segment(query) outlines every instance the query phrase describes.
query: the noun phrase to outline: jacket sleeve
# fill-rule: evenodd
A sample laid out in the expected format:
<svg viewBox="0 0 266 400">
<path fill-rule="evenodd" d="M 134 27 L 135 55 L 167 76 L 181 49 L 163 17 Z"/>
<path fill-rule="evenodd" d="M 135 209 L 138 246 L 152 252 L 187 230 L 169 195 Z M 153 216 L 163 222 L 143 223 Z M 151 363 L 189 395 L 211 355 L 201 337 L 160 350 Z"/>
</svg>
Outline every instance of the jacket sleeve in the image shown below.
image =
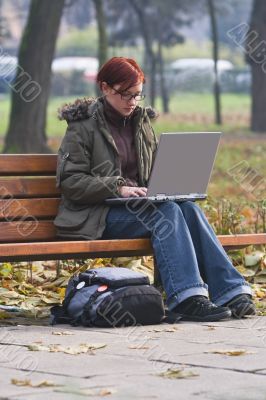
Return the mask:
<svg viewBox="0 0 266 400">
<path fill-rule="evenodd" d="M 66 198 L 78 204 L 94 204 L 103 202 L 107 197 L 116 197 L 118 185 L 124 184 L 124 179 L 113 171 L 113 167 L 108 173 L 108 167 L 106 176 L 103 174 L 104 166 L 97 169 L 95 174 L 91 167 L 92 149 L 93 144 L 89 145 L 85 145 L 84 137 L 88 137 L 88 132 L 81 123 L 75 122 L 69 124 L 64 138 L 58 153 L 57 172 L 57 186 L 60 187 L 63 194 Z M 87 138 L 86 143 L 89 143 Z"/>
</svg>

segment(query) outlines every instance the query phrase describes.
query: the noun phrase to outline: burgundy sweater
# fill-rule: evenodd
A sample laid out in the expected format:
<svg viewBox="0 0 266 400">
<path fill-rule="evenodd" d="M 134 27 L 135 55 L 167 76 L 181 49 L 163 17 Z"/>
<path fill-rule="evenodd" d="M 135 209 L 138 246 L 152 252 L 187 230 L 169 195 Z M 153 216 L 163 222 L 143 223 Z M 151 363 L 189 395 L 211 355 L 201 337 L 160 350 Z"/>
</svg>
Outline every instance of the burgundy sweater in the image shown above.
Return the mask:
<svg viewBox="0 0 266 400">
<path fill-rule="evenodd" d="M 137 157 L 134 140 L 134 136 L 132 120 L 132 116 L 126 117 L 123 116 L 117 111 L 105 100 L 104 105 L 104 112 L 109 128 L 118 150 L 121 166 L 121 170 L 122 176 L 126 181 L 128 186 L 138 186 L 138 176 Z"/>
</svg>

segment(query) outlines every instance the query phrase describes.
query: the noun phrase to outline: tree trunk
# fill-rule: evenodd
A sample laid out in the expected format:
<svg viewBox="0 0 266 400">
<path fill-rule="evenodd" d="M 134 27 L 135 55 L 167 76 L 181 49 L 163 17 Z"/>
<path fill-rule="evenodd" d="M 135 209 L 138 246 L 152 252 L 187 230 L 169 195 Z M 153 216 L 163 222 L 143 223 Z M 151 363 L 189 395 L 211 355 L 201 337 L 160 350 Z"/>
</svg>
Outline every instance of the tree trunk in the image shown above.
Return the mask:
<svg viewBox="0 0 266 400">
<path fill-rule="evenodd" d="M 155 107 L 156 91 L 156 76 L 157 64 L 155 55 L 151 56 L 150 54 L 149 58 L 149 62 L 150 68 L 149 67 L 150 86 L 150 103 L 152 107 Z"/>
<path fill-rule="evenodd" d="M 51 74 L 51 68 L 60 21 L 63 10 L 65 0 L 53 0 L 53 2 L 40 0 L 32 0 L 27 23 L 22 38 L 19 51 L 18 64 L 15 81 L 12 85 L 12 101 L 8 132 L 5 139 L 4 153 L 38 153 L 51 152 L 46 144 L 47 140 L 45 131 L 46 127 L 46 112 L 49 94 Z"/>
<path fill-rule="evenodd" d="M 137 0 L 130 0 L 129 3 L 134 10 L 137 16 L 139 21 L 140 31 L 142 33 L 147 59 L 149 63 L 149 77 L 150 99 L 151 105 L 153 108 L 155 104 L 156 90 L 156 57 L 154 53 L 152 45 L 153 41 L 150 33 L 148 20 L 146 18 L 145 13 L 141 4 L 139 4 Z"/>
<path fill-rule="evenodd" d="M 208 0 L 208 6 L 211 24 L 212 37 L 213 43 L 213 50 L 214 72 L 214 86 L 213 88 L 215 104 L 215 120 L 216 124 L 220 125 L 222 124 L 221 109 L 220 92 L 220 88 L 218 70 L 217 64 L 218 62 L 218 41 L 217 24 L 214 5 L 213 0 Z"/>
<path fill-rule="evenodd" d="M 164 113 L 168 113 L 169 111 L 169 98 L 165 81 L 164 64 L 164 62 L 162 52 L 162 44 L 160 40 L 159 39 L 158 46 L 158 59 L 159 71 L 160 87 L 161 95 L 163 110 Z"/>
<path fill-rule="evenodd" d="M 252 74 L 252 87 L 251 91 L 252 97 L 251 124 L 251 130 L 255 132 L 264 133 L 266 132 L 266 115 L 265 111 L 266 97 L 266 43 L 265 45 L 266 37 L 266 26 L 265 22 L 266 18 L 266 2 L 261 0 L 255 0 L 254 2 L 250 26 L 250 30 L 246 38 L 246 59 L 251 66 Z"/>
<path fill-rule="evenodd" d="M 104 12 L 103 1 L 101 0 L 93 0 L 94 6 L 95 7 L 96 17 L 98 29 L 98 54 L 99 68 L 107 61 L 108 55 L 108 40 L 106 26 L 106 17 Z M 96 82 L 96 91 L 99 96 L 100 94 L 100 90 Z"/>
</svg>

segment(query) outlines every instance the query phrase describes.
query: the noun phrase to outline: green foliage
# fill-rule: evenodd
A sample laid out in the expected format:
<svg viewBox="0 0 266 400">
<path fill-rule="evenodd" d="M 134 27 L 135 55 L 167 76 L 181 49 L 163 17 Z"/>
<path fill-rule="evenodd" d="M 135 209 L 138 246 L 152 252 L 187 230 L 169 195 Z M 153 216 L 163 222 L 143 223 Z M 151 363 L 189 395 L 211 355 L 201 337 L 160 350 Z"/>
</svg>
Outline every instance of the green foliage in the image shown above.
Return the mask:
<svg viewBox="0 0 266 400">
<path fill-rule="evenodd" d="M 74 57 L 75 56 L 82 56 L 86 57 L 91 56 L 97 56 L 98 36 L 96 26 L 90 26 L 84 30 L 72 29 L 66 34 L 60 37 L 57 43 L 56 55 L 57 57 L 68 56 Z"/>
<path fill-rule="evenodd" d="M 187 40 L 182 44 L 178 44 L 174 46 L 170 47 L 165 47 L 163 52 L 165 63 L 169 62 L 174 61 L 181 58 L 211 58 L 212 50 L 212 43 L 209 39 L 201 42 L 197 42 L 192 40 Z M 220 44 L 219 49 L 219 59 L 226 59 L 231 61 L 235 66 L 244 67 L 245 63 L 242 51 L 237 49 L 233 49 L 228 46 L 224 44 Z"/>
<path fill-rule="evenodd" d="M 216 234 L 226 234 L 253 233 L 261 233 L 265 232 L 266 214 L 263 202 L 259 201 L 255 201 L 250 204 L 245 200 L 235 201 L 231 199 L 214 198 L 209 196 L 207 200 L 200 204 L 206 214 L 210 223 L 211 223 Z"/>
</svg>

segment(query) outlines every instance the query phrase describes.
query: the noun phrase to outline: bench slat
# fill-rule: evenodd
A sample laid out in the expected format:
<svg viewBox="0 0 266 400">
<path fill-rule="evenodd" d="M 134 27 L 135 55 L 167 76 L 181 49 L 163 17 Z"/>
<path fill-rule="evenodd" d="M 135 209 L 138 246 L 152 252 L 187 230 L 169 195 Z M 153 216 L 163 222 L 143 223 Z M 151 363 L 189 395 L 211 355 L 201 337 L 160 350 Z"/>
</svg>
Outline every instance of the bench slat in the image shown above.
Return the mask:
<svg viewBox="0 0 266 400">
<path fill-rule="evenodd" d="M 233 248 L 233 246 L 239 246 L 235 248 L 240 248 L 240 246 L 245 247 L 249 245 L 261 245 L 266 244 L 266 233 L 258 233 L 254 234 L 248 234 L 228 235 L 218 235 L 218 237 L 223 246 Z"/>
<path fill-rule="evenodd" d="M 54 175 L 56 170 L 57 156 L 56 154 L 15 154 L 1 154 L 0 161 L 0 176 L 23 175 L 37 175 L 35 174 L 44 175 Z"/>
<path fill-rule="evenodd" d="M 12 199 L 0 200 L 0 220 L 5 220 L 6 222 L 23 217 L 26 215 L 31 215 L 37 218 L 41 218 L 48 217 L 53 218 L 56 216 L 60 200 L 56 198 L 39 198 L 35 199 Z"/>
<path fill-rule="evenodd" d="M 47 242 L 7 244 L 0 244 L 0 256 L 1 260 L 8 260 L 12 261 L 23 260 L 65 259 L 69 259 L 78 257 L 83 258 L 110 257 L 121 256 L 148 255 L 153 253 L 150 240 L 148 239 L 132 239 L 130 240 L 105 240 L 89 241 Z"/>
<path fill-rule="evenodd" d="M 49 177 L 27 178 L 22 177 L 22 178 L 11 177 L 7 179 L 0 177 L 0 198 L 19 198 L 42 197 L 59 197 L 60 193 L 59 189 L 55 188 L 55 177 Z"/>
<path fill-rule="evenodd" d="M 0 243 L 0 260 L 8 260 L 12 261 L 27 260 L 64 259 L 69 259 L 78 257 L 83 258 L 87 256 L 88 258 L 101 257 L 127 256 L 152 254 L 152 249 L 150 239 L 133 239 L 127 240 L 107 240 L 85 241 L 64 241 L 24 243 Z M 266 244 L 266 234 L 243 234 L 230 237 L 226 235 L 220 235 L 218 238 L 223 246 L 228 249 L 241 248 L 251 244 Z M 52 222 L 46 222 L 44 227 L 43 221 L 39 224 L 46 229 L 50 226 L 51 235 L 55 230 L 53 232 Z"/>
<path fill-rule="evenodd" d="M 42 240 L 50 241 L 55 240 L 56 230 L 54 225 L 52 221 L 39 221 L 33 217 L 29 216 L 29 219 L 26 221 L 2 222 L 1 221 L 0 240 L 1 243 L 16 242 L 28 242 Z M 37 251 L 36 246 L 34 251 Z M 1 259 L 1 252 L 0 257 Z"/>
</svg>

